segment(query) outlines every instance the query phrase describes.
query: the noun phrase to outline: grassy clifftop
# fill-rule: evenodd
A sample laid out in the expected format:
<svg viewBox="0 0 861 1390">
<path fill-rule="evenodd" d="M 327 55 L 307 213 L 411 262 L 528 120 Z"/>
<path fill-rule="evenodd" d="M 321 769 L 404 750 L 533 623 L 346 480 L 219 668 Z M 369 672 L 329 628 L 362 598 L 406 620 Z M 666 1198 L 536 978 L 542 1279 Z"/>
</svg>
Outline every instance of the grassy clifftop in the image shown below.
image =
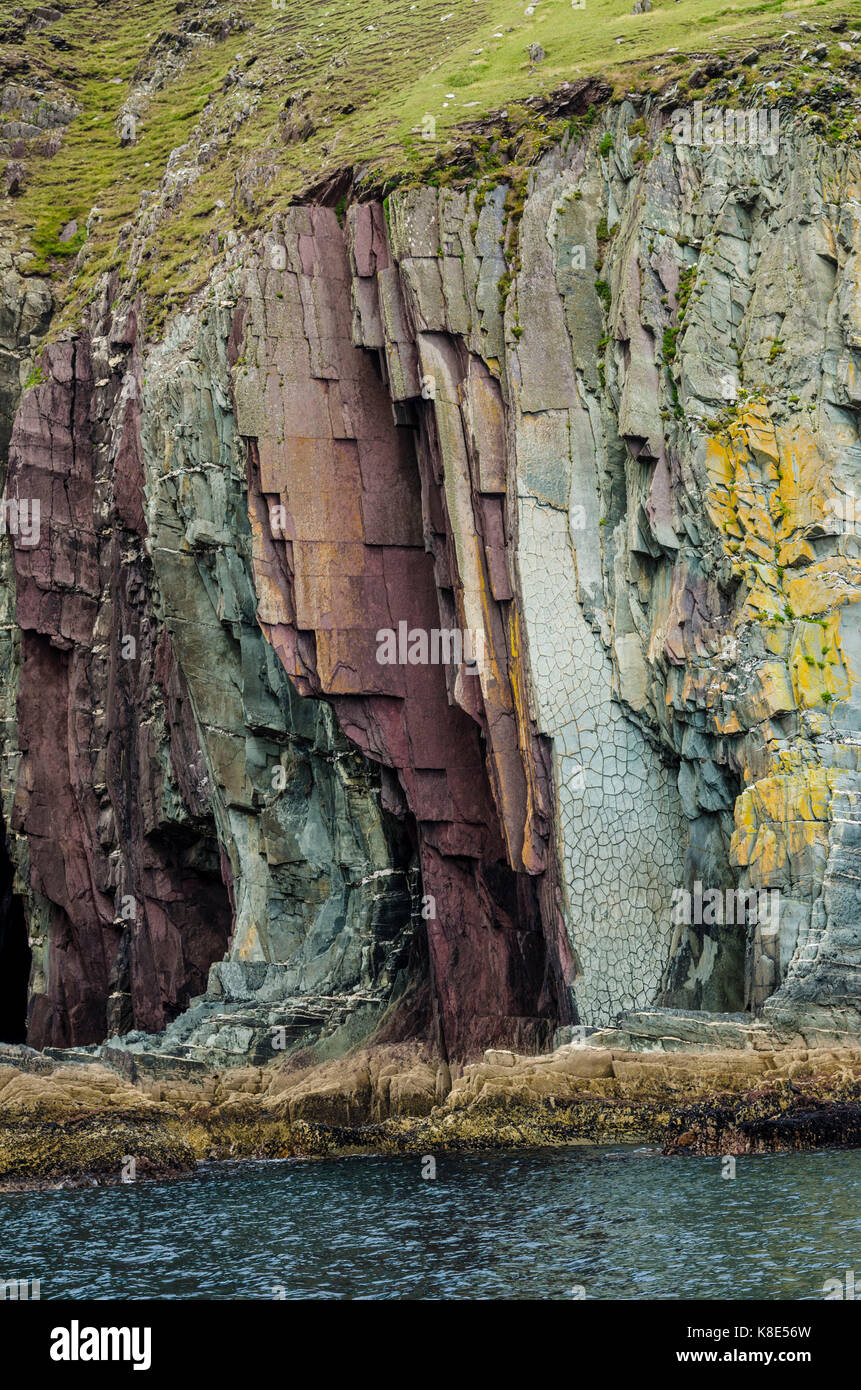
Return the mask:
<svg viewBox="0 0 861 1390">
<path fill-rule="evenodd" d="M 270 210 L 349 169 L 377 187 L 430 176 L 442 183 L 463 165 L 464 139 L 473 151 L 472 171 L 504 174 L 507 164 L 524 165 L 556 131 L 554 123 L 524 101 L 546 97 L 563 82 L 600 74 L 616 92 L 664 90 L 680 77 L 689 100 L 706 88 L 709 64 L 736 70 L 745 88 L 766 90 L 770 99 L 833 84 L 841 75 L 859 88 L 861 45 L 828 27 L 842 16 L 855 25 L 847 0 L 802 0 L 797 4 L 739 0 L 716 11 L 712 0 L 656 0 L 650 13 L 635 15 L 626 0 L 536 0 L 335 0 L 309 7 L 294 0 L 59 0 L 49 5 L 23 0 L 9 19 L 0 21 L 0 64 L 5 94 L 0 151 L 15 156 L 13 123 L 22 119 L 22 100 L 73 105 L 77 112 L 50 157 L 25 138 L 24 174 L 14 195 L 0 200 L 0 222 L 34 252 L 32 268 L 62 276 L 74 263 L 74 301 L 81 302 L 106 267 L 122 269 L 131 223 L 157 196 L 165 209 L 153 234 L 144 280 L 152 296 L 163 304 L 201 281 L 226 229 L 260 223 Z M 501 110 L 508 112 L 502 147 L 490 118 Z M 801 50 L 825 43 L 827 51 L 799 62 Z M 481 139 L 474 127 L 488 123 Z"/>
</svg>

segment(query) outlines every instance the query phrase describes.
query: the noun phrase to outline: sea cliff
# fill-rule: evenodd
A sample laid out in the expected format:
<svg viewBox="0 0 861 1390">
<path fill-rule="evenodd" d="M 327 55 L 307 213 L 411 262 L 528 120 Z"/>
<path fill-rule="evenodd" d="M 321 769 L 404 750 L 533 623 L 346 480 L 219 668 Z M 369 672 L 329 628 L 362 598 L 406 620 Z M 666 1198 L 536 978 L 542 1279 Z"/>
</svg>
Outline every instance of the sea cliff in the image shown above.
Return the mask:
<svg viewBox="0 0 861 1390">
<path fill-rule="evenodd" d="M 99 10 L 24 5 L 0 32 L 0 156 L 6 159 L 0 239 L 0 436 L 5 480 L 0 585 L 0 1021 L 4 1181 L 84 1173 L 96 1132 L 106 1173 L 137 1131 L 157 1173 L 215 1154 L 599 1139 L 717 1152 L 857 1141 L 861 976 L 861 775 L 859 721 L 861 251 L 860 34 L 831 0 L 785 30 L 752 11 L 707 54 L 695 47 L 688 10 L 620 13 L 612 58 L 598 19 L 544 3 L 502 19 L 463 3 L 441 16 L 423 4 L 357 30 L 340 11 L 313 23 L 280 5 L 162 4 L 118 18 L 99 67 L 80 42 Z M 384 38 L 405 45 L 402 109 L 375 84 Z M 40 1156 L 68 1106 L 82 1156 Z M 442 33 L 438 90 L 421 78 L 431 20 Z"/>
</svg>

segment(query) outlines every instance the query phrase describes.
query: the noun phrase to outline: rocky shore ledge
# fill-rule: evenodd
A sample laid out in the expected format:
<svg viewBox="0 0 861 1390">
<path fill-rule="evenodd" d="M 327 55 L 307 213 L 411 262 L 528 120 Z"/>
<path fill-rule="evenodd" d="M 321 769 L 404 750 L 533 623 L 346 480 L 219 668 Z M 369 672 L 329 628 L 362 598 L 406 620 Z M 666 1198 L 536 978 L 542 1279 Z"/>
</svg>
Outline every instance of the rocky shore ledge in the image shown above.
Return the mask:
<svg viewBox="0 0 861 1390">
<path fill-rule="evenodd" d="M 193 1171 L 199 1161 L 248 1158 L 319 1157 L 379 1153 L 415 1154 L 630 1143 L 658 1146 L 666 1154 L 735 1154 L 861 1145 L 861 1046 L 767 1048 L 762 1040 L 707 1051 L 604 1047 L 597 1036 L 585 1045 L 566 1043 L 547 1055 L 526 1056 L 496 1049 L 454 1073 L 424 1051 L 404 1045 L 356 1051 L 336 1061 L 305 1067 L 299 1061 L 217 1071 L 186 1059 L 161 1056 L 148 1066 L 111 1052 L 76 1063 L 20 1047 L 0 1048 L 0 1190 L 178 1176 Z"/>
</svg>

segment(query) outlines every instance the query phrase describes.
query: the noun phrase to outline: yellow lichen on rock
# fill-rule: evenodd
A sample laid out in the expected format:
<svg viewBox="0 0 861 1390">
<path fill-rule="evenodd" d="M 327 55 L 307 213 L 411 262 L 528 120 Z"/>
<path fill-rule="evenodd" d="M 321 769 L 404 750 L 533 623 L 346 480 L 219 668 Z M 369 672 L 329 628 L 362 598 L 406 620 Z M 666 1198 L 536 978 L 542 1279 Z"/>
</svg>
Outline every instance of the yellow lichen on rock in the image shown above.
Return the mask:
<svg viewBox="0 0 861 1390">
<path fill-rule="evenodd" d="M 775 427 L 766 401 L 750 401 L 736 419 L 706 441 L 705 465 L 710 485 L 706 509 L 736 570 L 746 576 L 748 591 L 737 621 L 782 623 L 802 619 L 825 619 L 832 625 L 829 634 L 832 651 L 839 650 L 836 610 L 861 595 L 861 566 L 852 555 L 836 554 L 817 560 L 808 532 L 828 533 L 834 506 L 834 488 L 829 469 L 807 420 L 797 418 L 787 427 Z M 845 699 L 849 692 L 847 670 L 832 657 L 820 669 L 827 673 L 821 679 L 793 670 L 794 701 L 786 701 L 786 687 L 773 669 L 763 680 L 764 699 L 771 710 L 819 705 L 826 690 L 830 699 Z M 823 656 L 808 649 L 812 636 L 801 647 L 800 658 L 812 657 L 814 666 Z M 779 656 L 776 641 L 768 641 L 769 649 Z"/>
<path fill-rule="evenodd" d="M 796 623 L 793 630 L 790 669 L 795 698 L 799 706 L 814 707 L 823 703 L 848 699 L 851 691 L 851 683 L 841 647 L 839 629 L 839 614 L 835 612 L 826 619 L 812 623 Z"/>
<path fill-rule="evenodd" d="M 816 766 L 809 766 L 796 772 L 778 773 L 761 779 L 739 795 L 735 808 L 735 830 L 731 839 L 730 859 L 735 866 L 747 870 L 752 886 L 757 888 L 798 881 L 814 872 L 816 857 L 827 855 L 832 791 L 840 776 L 835 770 Z"/>
</svg>

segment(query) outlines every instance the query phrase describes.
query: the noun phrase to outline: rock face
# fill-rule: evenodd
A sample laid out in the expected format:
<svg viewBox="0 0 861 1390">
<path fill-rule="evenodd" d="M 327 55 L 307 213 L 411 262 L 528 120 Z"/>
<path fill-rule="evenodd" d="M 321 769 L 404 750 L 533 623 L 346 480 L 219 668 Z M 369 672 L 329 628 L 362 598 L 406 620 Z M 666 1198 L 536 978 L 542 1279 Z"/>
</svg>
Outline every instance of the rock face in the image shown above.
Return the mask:
<svg viewBox="0 0 861 1390">
<path fill-rule="evenodd" d="M 857 514 L 852 508 L 858 481 L 858 293 L 858 153 L 824 147 L 799 128 L 781 129 L 778 151 L 764 142 L 702 148 L 664 141 L 635 189 L 630 176 L 643 137 L 621 109 L 607 165 L 612 242 L 606 262 L 611 293 L 606 385 L 629 456 L 626 514 L 614 523 L 614 639 L 621 697 L 660 731 L 661 743 L 679 758 L 678 791 L 690 828 L 684 880 L 770 891 L 770 910 L 744 932 L 726 922 L 680 928 L 663 998 L 683 1006 L 761 1009 L 769 1023 L 801 1032 L 838 1026 L 857 1034 L 859 1020 L 858 725 L 859 556 Z"/>
<path fill-rule="evenodd" d="M 374 1022 L 393 988 L 403 986 L 420 909 L 420 887 L 410 835 L 384 804 L 378 771 L 357 753 L 338 725 L 330 706 L 296 689 L 258 624 L 252 566 L 252 536 L 245 479 L 246 453 L 231 406 L 228 343 L 234 304 L 229 283 L 214 287 L 205 321 L 184 318 L 146 363 L 141 435 L 146 464 L 145 497 L 149 547 L 163 607 L 165 628 L 187 682 L 209 802 L 230 881 L 233 919 L 230 961 L 214 969 L 213 998 L 264 1004 L 299 995 L 331 996 L 326 1009 L 334 1016 L 355 991 L 372 992 L 364 1001 Z M 266 1013 L 265 1022 L 279 1025 L 290 1020 Z M 207 1042 L 215 1047 L 219 1030 L 207 1029 Z"/>
<path fill-rule="evenodd" d="M 52 299 L 49 286 L 41 277 L 27 274 L 27 260 L 4 241 L 0 242 L 0 452 L 4 481 L 10 436 L 21 393 L 27 382 L 30 347 L 38 342 L 50 322 Z M 0 1018 L 3 1038 L 19 1043 L 25 1039 L 31 957 L 26 919 L 21 898 L 15 893 L 15 866 L 11 857 L 4 823 L 0 848 Z M 5 545 L 0 556 L 0 681 L 14 681 L 20 655 L 14 608 L 15 604 L 11 557 L 9 547 Z M 15 712 L 7 698 L 3 703 L 3 774 L 17 745 Z M 4 511 L 4 534 L 9 529 Z"/>
<path fill-rule="evenodd" d="M 354 250 L 369 290 L 381 276 L 404 330 L 391 397 L 374 356 L 351 342 L 350 269 L 345 241 L 333 211 L 319 208 L 290 214 L 260 267 L 245 274 L 236 318 L 234 380 L 238 429 L 248 443 L 250 507 L 255 533 L 254 567 L 260 623 L 298 689 L 328 695 L 343 728 L 364 753 L 384 765 L 384 804 L 417 824 L 432 977 L 443 1049 L 457 1056 L 504 1035 L 539 1042 L 538 1023 L 558 1013 L 556 981 L 542 924 L 538 879 L 547 859 L 547 787 L 533 763 L 531 732 L 516 710 L 509 613 L 513 596 L 505 569 L 504 476 L 484 477 L 501 458 L 501 408 L 469 458 L 458 402 L 459 354 L 440 332 L 420 362 L 402 314 L 400 283 L 387 257 L 380 209 L 361 208 L 354 219 Z M 475 661 L 434 658 L 432 634 L 444 632 L 474 639 Z M 474 378 L 475 408 L 488 410 L 495 384 L 486 369 Z M 429 409 L 397 407 L 421 393 L 420 375 L 435 382 Z M 491 548 L 498 589 L 489 579 Z"/>
<path fill-rule="evenodd" d="M 657 1005 L 692 1044 L 698 1017 L 794 1039 L 861 1031 L 859 636 L 859 158 L 785 122 L 779 144 L 686 144 L 664 114 L 623 103 L 605 111 L 601 125 L 548 151 L 519 188 L 409 189 L 345 208 L 294 207 L 226 251 L 215 277 L 157 341 L 142 332 L 134 273 L 102 283 L 86 324 L 47 349 L 14 419 L 6 499 L 41 507 L 38 539 L 19 523 L 4 580 L 0 676 L 9 866 L 0 865 L 21 972 L 25 921 L 31 950 L 28 1041 L 64 1047 L 121 1035 L 117 1047 L 189 1059 L 314 1046 L 330 1055 L 365 1036 L 429 1038 L 443 1058 L 464 1059 L 495 1043 L 536 1051 L 559 1025 L 603 1028 L 632 1011 L 627 1037 L 658 1036 Z M 38 288 L 14 282 L 12 311 L 45 328 Z"/>
<path fill-rule="evenodd" d="M 119 378 L 110 371 L 111 342 L 81 337 L 47 349 L 43 364 L 48 381 L 26 393 L 13 429 L 6 495 L 31 511 L 31 535 L 20 525 L 12 540 L 21 659 L 17 674 L 17 763 L 6 803 L 14 859 L 27 873 L 21 886 L 34 954 L 28 1036 L 35 1045 L 96 1041 L 135 1024 L 157 1030 L 205 984 L 208 965 L 227 948 L 230 909 L 204 784 L 195 780 L 197 753 L 185 686 L 166 636 L 154 619 L 150 572 L 143 546 L 139 457 L 135 444 L 133 399 L 112 397 Z M 115 435 L 110 423 L 115 410 L 124 423 Z"/>
<path fill-rule="evenodd" d="M 452 1078 L 430 1053 L 415 1043 L 362 1047 L 322 1065 L 256 1066 L 153 1076 L 130 1067 L 125 1075 L 91 1057 L 70 1063 L 21 1047 L 0 1046 L 0 1191 L 44 1186 L 122 1182 L 130 1153 L 137 1158 L 137 1177 L 164 1177 L 192 1171 L 196 1161 L 381 1154 L 420 1155 L 569 1146 L 573 1143 L 660 1145 L 665 1154 L 740 1154 L 857 1146 L 861 1137 L 861 1051 L 858 1047 L 764 1050 L 712 1047 L 707 1051 L 638 1052 L 618 1047 L 562 1047 L 539 1056 L 494 1048 Z"/>
</svg>

